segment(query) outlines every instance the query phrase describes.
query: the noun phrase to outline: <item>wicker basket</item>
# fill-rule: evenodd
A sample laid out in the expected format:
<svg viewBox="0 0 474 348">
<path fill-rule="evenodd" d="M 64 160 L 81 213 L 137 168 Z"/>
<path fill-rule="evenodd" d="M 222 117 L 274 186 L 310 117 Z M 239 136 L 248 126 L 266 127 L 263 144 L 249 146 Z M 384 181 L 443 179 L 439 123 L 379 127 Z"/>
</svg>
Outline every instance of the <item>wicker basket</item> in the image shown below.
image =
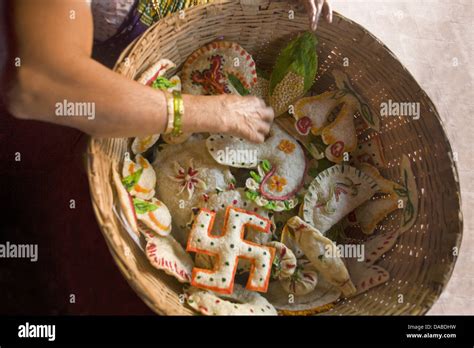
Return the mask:
<svg viewBox="0 0 474 348">
<path fill-rule="evenodd" d="M 403 314 L 418 315 L 425 314 L 437 299 L 450 278 L 456 259 L 455 248 L 459 248 L 462 235 L 462 215 L 460 209 L 460 192 L 456 167 L 451 155 L 451 149 L 435 107 L 411 75 L 382 43 L 363 28 L 340 15 L 335 14 L 333 24 L 321 23 L 318 29 L 319 70 L 314 92 L 320 92 L 334 86 L 330 71 L 348 61 L 349 65 L 343 68 L 374 111 L 385 99 L 420 102 L 421 118 L 415 121 L 410 118 L 384 118 L 381 133 L 389 166 L 383 173 L 394 179 L 398 178 L 398 167 L 402 154 L 410 156 L 418 187 L 420 200 L 418 217 L 414 226 L 401 236 L 394 248 L 379 263 L 390 272 L 391 278 L 387 283 L 349 300 L 342 300 L 324 314 L 342 315 L 398 315 Z M 117 72 L 133 80 L 159 58 L 168 58 L 177 63 L 179 69 L 184 61 L 195 49 L 223 35 L 227 40 L 238 42 L 251 53 L 262 68 L 270 68 L 278 51 L 299 32 L 307 30 L 307 15 L 287 2 L 251 1 L 233 1 L 225 0 L 187 10 L 184 19 L 174 14 L 151 28 L 122 54 L 115 68 Z M 91 139 L 88 151 L 88 172 L 94 209 L 99 223 L 112 255 L 128 282 L 145 302 L 158 314 L 193 314 L 192 310 L 180 302 L 181 285 L 171 277 L 153 268 L 145 256 L 118 219 L 114 209 L 114 190 L 111 184 L 111 166 L 117 164 L 127 149 L 130 139 Z M 294 18 L 289 20 L 289 12 L 295 10 Z"/>
</svg>

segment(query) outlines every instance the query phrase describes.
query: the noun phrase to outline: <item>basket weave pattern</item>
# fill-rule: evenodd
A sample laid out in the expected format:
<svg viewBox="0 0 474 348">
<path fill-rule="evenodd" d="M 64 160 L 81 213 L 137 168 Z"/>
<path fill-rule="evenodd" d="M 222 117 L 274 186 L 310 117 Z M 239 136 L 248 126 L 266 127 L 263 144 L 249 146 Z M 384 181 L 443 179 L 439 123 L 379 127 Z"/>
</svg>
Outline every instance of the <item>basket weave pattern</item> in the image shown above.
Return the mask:
<svg viewBox="0 0 474 348">
<path fill-rule="evenodd" d="M 330 71 L 335 68 L 344 70 L 350 78 L 352 84 L 366 100 L 374 113 L 380 111 L 380 103 L 389 99 L 401 102 L 420 102 L 420 120 L 395 117 L 382 119 L 381 135 L 388 164 L 383 173 L 387 178 L 398 179 L 401 156 L 405 154 L 411 159 L 420 197 L 419 212 L 415 225 L 401 236 L 395 247 L 378 263 L 390 272 L 390 281 L 350 300 L 340 301 L 329 311 L 323 314 L 364 315 L 420 315 L 427 312 L 449 280 L 457 257 L 452 248 L 459 247 L 462 235 L 462 216 L 460 210 L 460 193 L 455 164 L 451 158 L 451 149 L 435 107 L 410 74 L 384 45 L 363 28 L 336 13 L 333 24 L 320 23 L 317 33 L 318 41 L 319 67 L 312 93 L 320 93 L 335 86 Z M 122 53 L 115 68 L 117 72 L 131 79 L 135 79 L 152 64 L 161 58 L 168 58 L 177 64 L 179 70 L 187 57 L 196 49 L 222 36 L 227 40 L 237 42 L 253 55 L 259 67 L 271 71 L 276 55 L 285 44 L 308 26 L 306 14 L 286 2 L 224 0 L 187 10 L 183 19 L 177 14 L 167 18 L 151 28 L 138 40 Z M 180 302 L 181 285 L 171 277 L 153 268 L 143 253 L 135 244 L 114 214 L 114 189 L 111 184 L 111 166 L 117 166 L 128 146 L 130 139 L 91 139 L 88 151 L 88 171 L 94 210 L 112 255 L 128 282 L 145 302 L 158 314 L 193 314 L 191 310 Z M 391 229 L 399 222 L 397 215 L 384 221 L 384 229 Z M 358 135 L 360 139 L 371 137 L 370 130 Z M 289 19 L 289 10 L 295 10 L 294 19 Z"/>
</svg>

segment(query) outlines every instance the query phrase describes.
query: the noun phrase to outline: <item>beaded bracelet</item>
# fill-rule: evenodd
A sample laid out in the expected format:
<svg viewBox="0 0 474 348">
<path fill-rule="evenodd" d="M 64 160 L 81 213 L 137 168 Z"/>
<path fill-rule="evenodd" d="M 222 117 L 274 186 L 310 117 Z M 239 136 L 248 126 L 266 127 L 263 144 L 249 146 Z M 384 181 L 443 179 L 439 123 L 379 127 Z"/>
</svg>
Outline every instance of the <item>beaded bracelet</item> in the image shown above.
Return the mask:
<svg viewBox="0 0 474 348">
<path fill-rule="evenodd" d="M 184 114 L 184 106 L 183 99 L 180 91 L 173 91 L 173 105 L 174 117 L 172 133 L 173 136 L 179 136 L 183 134 L 182 129 L 182 118 Z"/>
</svg>

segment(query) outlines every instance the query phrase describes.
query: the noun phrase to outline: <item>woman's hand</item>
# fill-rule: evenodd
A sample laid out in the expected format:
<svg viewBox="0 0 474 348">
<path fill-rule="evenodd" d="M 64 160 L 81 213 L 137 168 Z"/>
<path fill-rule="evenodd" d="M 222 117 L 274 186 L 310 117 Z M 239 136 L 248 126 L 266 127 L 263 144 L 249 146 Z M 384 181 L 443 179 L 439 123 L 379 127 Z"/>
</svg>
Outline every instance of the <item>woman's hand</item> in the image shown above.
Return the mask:
<svg viewBox="0 0 474 348">
<path fill-rule="evenodd" d="M 185 110 L 185 114 L 183 120 L 183 132 L 198 132 L 227 133 L 257 143 L 262 143 L 269 131 L 274 117 L 274 113 L 272 108 L 266 106 L 263 100 L 253 96 L 248 96 L 244 97 L 226 94 L 215 96 L 197 96 L 183 95 Z"/>
<path fill-rule="evenodd" d="M 315 31 L 317 29 L 317 25 L 320 17 L 323 16 L 328 23 L 332 23 L 332 10 L 330 4 L 327 0 L 301 0 L 304 4 L 306 8 L 309 17 L 311 30 Z"/>
</svg>

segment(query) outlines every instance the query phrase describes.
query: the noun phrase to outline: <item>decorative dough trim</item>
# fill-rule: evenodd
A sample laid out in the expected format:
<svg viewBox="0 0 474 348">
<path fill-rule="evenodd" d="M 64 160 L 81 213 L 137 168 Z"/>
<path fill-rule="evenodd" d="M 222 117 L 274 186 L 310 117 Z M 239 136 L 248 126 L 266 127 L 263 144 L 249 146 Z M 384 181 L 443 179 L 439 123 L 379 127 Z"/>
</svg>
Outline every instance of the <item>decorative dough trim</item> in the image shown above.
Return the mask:
<svg viewBox="0 0 474 348">
<path fill-rule="evenodd" d="M 193 227 L 189 235 L 186 250 L 188 251 L 206 254 L 214 257 L 214 266 L 212 270 L 196 268 L 193 269 L 191 285 L 207 289 L 220 293 L 227 294 L 233 293 L 234 280 L 239 258 L 247 259 L 251 264 L 250 272 L 246 288 L 250 290 L 266 292 L 271 273 L 271 267 L 276 249 L 244 240 L 245 227 L 249 226 L 264 233 L 270 233 L 271 221 L 253 213 L 234 207 L 227 207 L 222 234 L 218 236 L 212 234 L 212 229 L 216 213 L 206 209 L 201 209 L 194 221 Z M 209 284 L 222 282 L 223 286 Z"/>
<path fill-rule="evenodd" d="M 245 290 L 242 286 L 236 284 L 234 291 L 231 295 L 227 296 L 218 295 L 208 291 L 192 287 L 186 290 L 186 299 L 189 306 L 203 315 L 277 315 L 277 312 L 273 306 L 263 297 L 258 293 Z"/>
<path fill-rule="evenodd" d="M 341 165 L 335 165 L 321 172 L 312 182 L 304 198 L 302 206 L 304 220 L 312 225 L 323 234 L 353 210 L 374 195 L 379 189 L 377 183 L 369 176 L 356 168 L 343 164 Z"/>
<path fill-rule="evenodd" d="M 185 62 L 181 73 L 183 89 L 185 93 L 198 95 L 209 94 L 221 94 L 228 93 L 239 94 L 230 81 L 229 74 L 233 75 L 240 82 L 244 88 L 248 90 L 257 83 L 257 78 L 256 65 L 251 55 L 241 46 L 236 43 L 225 41 L 214 41 L 200 48 L 191 54 Z M 234 64 L 234 59 L 239 59 L 239 64 L 236 68 Z M 199 78 L 203 82 L 196 82 Z"/>
</svg>

